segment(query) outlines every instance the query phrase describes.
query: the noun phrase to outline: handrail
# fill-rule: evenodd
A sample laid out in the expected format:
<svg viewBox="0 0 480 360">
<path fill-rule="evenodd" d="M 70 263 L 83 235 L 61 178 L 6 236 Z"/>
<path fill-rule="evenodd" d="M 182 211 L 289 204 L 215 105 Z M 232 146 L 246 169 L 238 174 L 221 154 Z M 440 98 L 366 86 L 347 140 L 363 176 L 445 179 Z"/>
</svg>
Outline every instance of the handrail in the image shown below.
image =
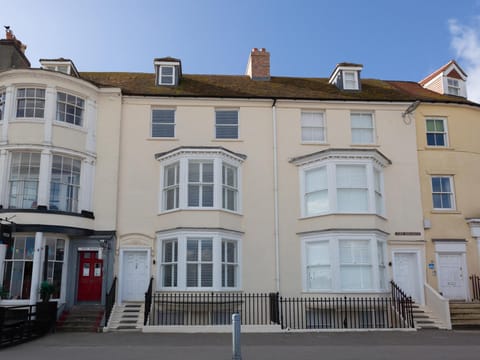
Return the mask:
<svg viewBox="0 0 480 360">
<path fill-rule="evenodd" d="M 113 280 L 110 290 L 108 291 L 106 295 L 105 306 L 105 321 L 104 326 L 107 326 L 115 301 L 116 287 L 117 278 L 115 277 Z"/>
<path fill-rule="evenodd" d="M 144 325 L 146 325 L 148 321 L 148 317 L 149 315 L 152 302 L 153 281 L 154 279 L 155 278 L 151 277 L 147 291 L 145 294 L 145 299 L 144 318 Z"/>
<path fill-rule="evenodd" d="M 391 289 L 391 295 L 393 300 L 394 307 L 397 312 L 406 322 L 409 327 L 414 327 L 413 313 L 413 302 L 412 297 L 407 295 L 393 280 L 390 281 Z"/>
<path fill-rule="evenodd" d="M 442 322 L 447 329 L 451 329 L 451 319 L 449 305 L 449 300 L 439 294 L 436 290 L 426 283 L 424 283 L 426 307 L 434 314 L 436 318 Z"/>
</svg>

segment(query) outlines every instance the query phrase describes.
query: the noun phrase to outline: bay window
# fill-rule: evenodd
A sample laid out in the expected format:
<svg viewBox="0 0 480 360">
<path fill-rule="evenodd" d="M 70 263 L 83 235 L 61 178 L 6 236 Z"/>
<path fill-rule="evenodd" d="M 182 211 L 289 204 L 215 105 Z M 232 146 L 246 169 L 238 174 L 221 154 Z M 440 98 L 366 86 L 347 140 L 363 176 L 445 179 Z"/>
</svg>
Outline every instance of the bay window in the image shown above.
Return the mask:
<svg viewBox="0 0 480 360">
<path fill-rule="evenodd" d="M 386 239 L 383 235 L 371 232 L 365 233 L 354 233 L 328 232 L 326 233 L 311 234 L 302 238 L 304 257 L 303 271 L 304 275 L 304 288 L 308 291 L 343 292 L 374 292 L 386 290 L 386 277 L 385 254 Z"/>
<path fill-rule="evenodd" d="M 180 148 L 167 153 L 157 154 L 156 159 L 161 161 L 161 174 L 160 211 L 166 211 L 178 209 L 222 209 L 236 212 L 240 212 L 240 166 L 245 158 L 243 155 L 231 153 L 223 148 L 214 148 L 206 150 L 197 150 L 193 148 Z"/>
<path fill-rule="evenodd" d="M 158 236 L 161 262 L 159 278 L 159 288 L 182 290 L 211 290 L 236 289 L 240 287 L 239 270 L 239 236 L 228 232 L 190 231 L 172 231 Z"/>
<path fill-rule="evenodd" d="M 18 88 L 17 91 L 17 101 L 16 118 L 44 118 L 45 100 L 45 89 L 35 88 Z"/>
<path fill-rule="evenodd" d="M 40 167 L 40 153 L 26 152 L 13 152 L 11 158 L 10 170 L 9 187 L 9 208 L 36 208 L 37 202 Z"/>
<path fill-rule="evenodd" d="M 301 211 L 303 217 L 314 216 L 333 213 L 360 213 L 384 215 L 383 168 L 391 162 L 375 150 L 340 150 L 330 149 L 309 155 L 293 159 L 290 161 L 298 166 L 300 171 Z"/>
</svg>

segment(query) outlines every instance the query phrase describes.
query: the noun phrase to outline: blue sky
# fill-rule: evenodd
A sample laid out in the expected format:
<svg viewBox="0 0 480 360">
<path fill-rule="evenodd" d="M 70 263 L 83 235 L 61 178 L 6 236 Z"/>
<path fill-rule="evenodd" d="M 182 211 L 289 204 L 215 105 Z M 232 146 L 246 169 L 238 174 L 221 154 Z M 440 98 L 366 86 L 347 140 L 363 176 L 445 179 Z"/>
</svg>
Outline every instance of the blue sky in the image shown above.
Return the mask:
<svg viewBox="0 0 480 360">
<path fill-rule="evenodd" d="M 239 0 L 235 1 L 225 0 L 78 0 L 74 2 L 62 0 L 16 0 L 3 2 L 0 17 L 1 25 L 10 25 L 15 35 L 28 46 L 27 54 L 34 67 L 39 67 L 38 59 L 64 57 L 72 59 L 80 71 L 127 71 L 152 72 L 154 57 L 174 56 L 181 59 L 184 73 L 211 74 L 243 74 L 250 50 L 254 47 L 265 47 L 271 54 L 271 72 L 273 76 L 328 77 L 336 63 L 346 61 L 364 64 L 363 77 L 396 80 L 409 80 L 418 81 L 451 59 L 456 59 L 469 75 L 469 97 L 480 102 L 480 0 L 404 0 L 400 1 L 384 0 L 311 0 Z"/>
</svg>

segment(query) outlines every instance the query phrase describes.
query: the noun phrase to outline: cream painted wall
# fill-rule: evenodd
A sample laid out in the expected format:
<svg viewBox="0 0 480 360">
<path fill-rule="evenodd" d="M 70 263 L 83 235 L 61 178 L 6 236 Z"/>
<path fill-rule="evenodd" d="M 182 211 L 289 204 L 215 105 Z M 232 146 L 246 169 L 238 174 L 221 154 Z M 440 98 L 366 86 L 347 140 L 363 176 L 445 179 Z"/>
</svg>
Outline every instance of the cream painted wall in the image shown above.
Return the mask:
<svg viewBox="0 0 480 360">
<path fill-rule="evenodd" d="M 273 179 L 272 122 L 271 101 L 248 101 L 168 99 L 125 98 L 122 115 L 122 137 L 120 154 L 119 209 L 118 226 L 119 246 L 144 246 L 146 239 L 151 239 L 150 244 L 156 254 L 156 243 L 153 239 L 156 232 L 177 227 L 198 227 L 221 228 L 243 232 L 241 243 L 243 259 L 242 269 L 242 279 L 244 291 L 271 291 L 275 290 L 273 220 Z M 203 210 L 199 211 L 183 210 L 162 214 L 158 213 L 158 197 L 160 189 L 160 163 L 154 159 L 154 154 L 171 150 L 180 146 L 211 146 L 222 147 L 248 156 L 241 167 L 242 205 L 244 210 L 240 215 L 220 210 Z M 152 139 L 150 136 L 151 106 L 176 109 L 176 139 Z M 239 140 L 215 140 L 215 112 L 218 108 L 222 109 L 229 108 L 240 109 L 239 118 Z"/>
<path fill-rule="evenodd" d="M 282 293 L 295 295 L 302 291 L 301 241 L 298 233 L 310 231 L 319 231 L 332 228 L 343 229 L 378 229 L 389 233 L 388 239 L 390 247 L 394 246 L 401 247 L 409 241 L 422 244 L 423 235 L 420 193 L 418 182 L 418 166 L 416 152 L 416 135 L 414 123 L 406 124 L 401 116 L 407 105 L 363 104 L 348 104 L 300 102 L 291 102 L 283 101 L 277 103 L 279 162 L 280 247 L 281 285 Z M 327 215 L 301 219 L 299 192 L 300 188 L 298 167 L 288 162 L 292 158 L 317 152 L 328 148 L 377 149 L 393 162 L 384 169 L 384 195 L 386 207 L 386 218 L 375 215 Z M 350 111 L 374 111 L 377 142 L 375 146 L 351 145 Z M 324 110 L 327 129 L 326 144 L 301 144 L 301 110 Z M 396 236 L 394 232 L 419 232 L 420 236 Z"/>
<path fill-rule="evenodd" d="M 431 222 L 431 228 L 425 230 L 426 246 L 426 261 L 436 263 L 435 252 L 435 246 L 431 239 L 465 239 L 468 274 L 480 274 L 480 267 L 476 240 L 471 235 L 466 219 L 480 217 L 480 192 L 477 191 L 480 178 L 480 143 L 477 138 L 480 133 L 480 108 L 461 105 L 421 104 L 417 109 L 415 113 L 417 128 L 419 171 L 422 195 L 423 217 Z M 456 209 L 451 211 L 443 211 L 433 210 L 431 180 L 431 175 L 452 175 L 454 179 Z M 427 147 L 426 140 L 426 118 L 439 117 L 447 119 L 449 147 L 444 148 L 437 148 Z M 438 289 L 436 270 L 427 269 L 427 280 L 430 285 Z"/>
</svg>

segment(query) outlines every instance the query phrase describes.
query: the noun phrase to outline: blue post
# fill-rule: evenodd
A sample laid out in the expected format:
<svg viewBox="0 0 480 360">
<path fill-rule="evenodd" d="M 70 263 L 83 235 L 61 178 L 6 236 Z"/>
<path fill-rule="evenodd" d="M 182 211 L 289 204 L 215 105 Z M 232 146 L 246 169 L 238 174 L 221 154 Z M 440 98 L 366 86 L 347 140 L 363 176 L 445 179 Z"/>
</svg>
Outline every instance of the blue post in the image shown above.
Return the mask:
<svg viewBox="0 0 480 360">
<path fill-rule="evenodd" d="M 240 314 L 236 313 L 235 313 L 233 314 L 232 315 L 232 349 L 233 353 L 232 356 L 232 360 L 240 360 L 242 359 L 241 354 L 241 343 L 240 339 L 241 327 L 241 321 Z"/>
</svg>

